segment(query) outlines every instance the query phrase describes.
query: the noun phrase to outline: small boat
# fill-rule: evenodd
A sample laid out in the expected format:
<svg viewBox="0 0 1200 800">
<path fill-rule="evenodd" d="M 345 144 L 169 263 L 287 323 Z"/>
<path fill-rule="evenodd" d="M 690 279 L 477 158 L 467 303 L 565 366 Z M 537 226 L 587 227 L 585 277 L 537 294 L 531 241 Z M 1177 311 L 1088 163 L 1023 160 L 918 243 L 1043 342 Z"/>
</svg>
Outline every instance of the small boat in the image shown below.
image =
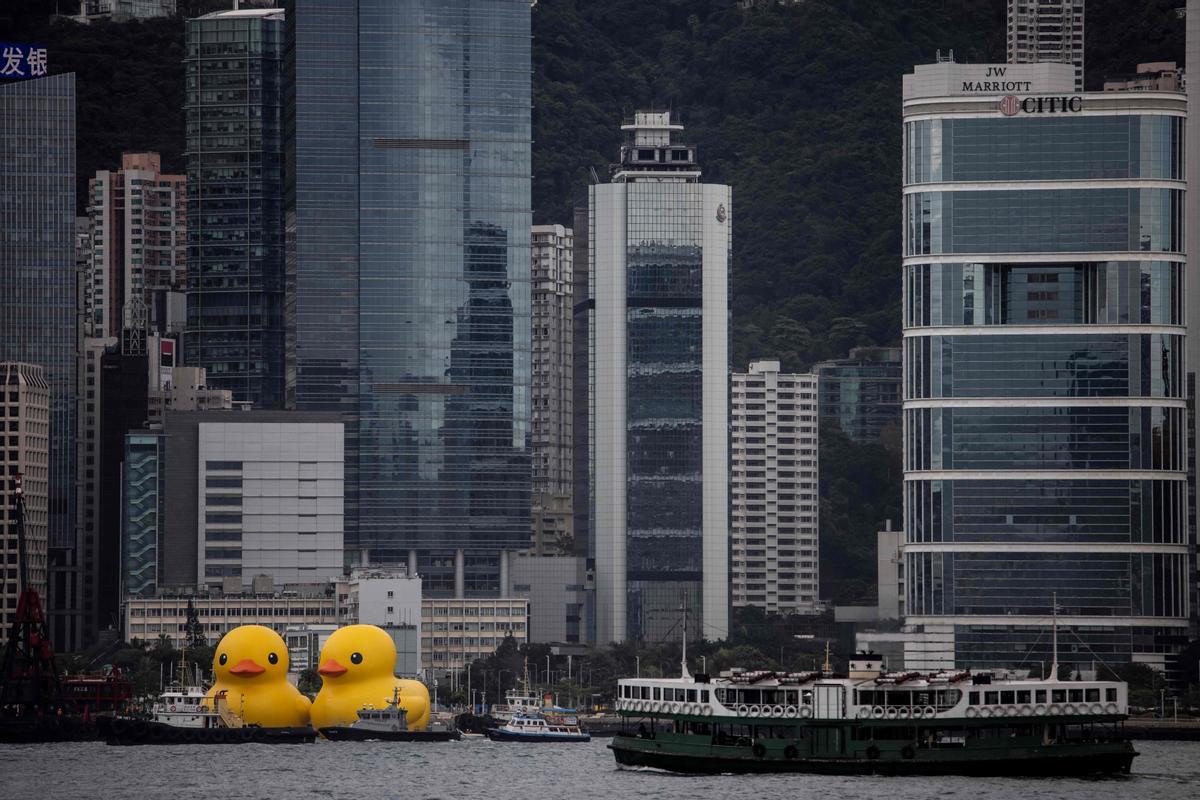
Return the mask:
<svg viewBox="0 0 1200 800">
<path fill-rule="evenodd" d="M 552 714 L 536 713 L 537 714 L 522 713 L 514 716 L 504 725 L 487 731 L 487 736 L 494 741 L 549 742 L 588 742 L 591 738 L 590 734 L 583 730 L 574 717 L 564 717 Z"/>
<path fill-rule="evenodd" d="M 315 741 L 317 733 L 310 727 L 271 728 L 245 724 L 241 717 L 229 708 L 223 690 L 210 702 L 202 686 L 180 684 L 168 688 L 153 705 L 150 719 L 107 715 L 97 716 L 96 723 L 100 736 L 110 745 L 189 744 L 238 744 L 253 743 L 276 744 L 306 743 Z"/>
<path fill-rule="evenodd" d="M 357 713 L 358 719 L 349 726 L 332 726 L 323 728 L 319 731 L 325 738 L 334 741 L 366 741 L 370 740 L 391 741 L 409 741 L 438 742 L 462 739 L 462 734 L 452 727 L 434 728 L 427 730 L 410 730 L 407 726 L 407 711 L 399 706 L 399 691 L 398 687 L 384 709 L 376 709 L 370 706 L 360 709 Z"/>
</svg>

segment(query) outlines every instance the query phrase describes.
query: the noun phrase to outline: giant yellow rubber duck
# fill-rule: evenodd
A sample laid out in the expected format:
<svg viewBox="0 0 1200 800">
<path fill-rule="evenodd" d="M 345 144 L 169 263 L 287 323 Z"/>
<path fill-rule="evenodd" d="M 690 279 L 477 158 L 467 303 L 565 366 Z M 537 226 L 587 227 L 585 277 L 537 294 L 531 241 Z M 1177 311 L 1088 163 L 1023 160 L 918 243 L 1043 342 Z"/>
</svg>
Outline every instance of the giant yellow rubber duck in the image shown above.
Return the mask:
<svg viewBox="0 0 1200 800">
<path fill-rule="evenodd" d="M 422 730 L 428 725 L 430 704 L 429 690 L 419 681 L 395 678 L 396 647 L 391 637 L 379 627 L 359 624 L 344 627 L 332 633 L 322 649 L 318 671 L 322 678 L 322 687 L 312 705 L 311 720 L 315 728 L 350 725 L 357 721 L 357 712 L 365 706 L 384 709 L 399 691 L 399 706 L 405 710 L 409 730 Z"/>
<path fill-rule="evenodd" d="M 231 630 L 221 640 L 214 654 L 213 673 L 216 681 L 205 697 L 211 707 L 217 694 L 224 691 L 228 710 L 242 717 L 244 723 L 268 727 L 303 727 L 309 724 L 310 701 L 287 681 L 289 658 L 284 641 L 275 631 L 260 625 L 244 625 Z"/>
</svg>

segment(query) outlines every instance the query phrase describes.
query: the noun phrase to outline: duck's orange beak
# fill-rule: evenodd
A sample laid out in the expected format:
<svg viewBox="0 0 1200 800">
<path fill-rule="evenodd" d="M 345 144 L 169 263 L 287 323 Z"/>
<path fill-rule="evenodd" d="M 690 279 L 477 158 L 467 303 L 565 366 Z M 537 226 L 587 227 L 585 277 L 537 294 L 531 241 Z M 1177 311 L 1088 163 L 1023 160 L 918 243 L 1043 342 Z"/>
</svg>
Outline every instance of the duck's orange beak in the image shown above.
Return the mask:
<svg viewBox="0 0 1200 800">
<path fill-rule="evenodd" d="M 230 669 L 230 673 L 239 676 L 252 676 L 262 674 L 266 669 L 251 659 L 243 659 Z"/>
<path fill-rule="evenodd" d="M 348 671 L 346 667 L 342 665 L 334 659 L 330 658 L 321 663 L 318 669 L 318 673 L 324 676 L 335 677 L 342 675 Z"/>
</svg>

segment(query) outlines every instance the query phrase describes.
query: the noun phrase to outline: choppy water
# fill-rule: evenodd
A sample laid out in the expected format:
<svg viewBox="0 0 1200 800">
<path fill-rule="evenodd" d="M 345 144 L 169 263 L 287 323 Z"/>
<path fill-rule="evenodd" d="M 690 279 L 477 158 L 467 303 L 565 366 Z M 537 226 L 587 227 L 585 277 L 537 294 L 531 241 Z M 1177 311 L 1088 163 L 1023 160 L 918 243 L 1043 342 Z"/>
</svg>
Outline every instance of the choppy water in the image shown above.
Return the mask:
<svg viewBox="0 0 1200 800">
<path fill-rule="evenodd" d="M 944 797 L 977 800 L 1111 800 L 1195 798 L 1200 794 L 1200 744 L 1181 742 L 1140 742 L 1132 776 L 1099 780 L 838 777 L 793 775 L 692 777 L 657 772 L 617 770 L 604 739 L 585 744 L 509 744 L 481 741 L 433 744 L 322 742 L 310 745 L 178 746 L 110 747 L 100 743 L 0 746 L 0 798 L 50 799 L 103 798 L 239 800 L 246 798 L 301 800 L 309 798 L 426 800 L 474 800 L 481 798 L 536 800 L 599 798 L 659 798 L 663 800 L 808 800 L 939 800 Z"/>
</svg>

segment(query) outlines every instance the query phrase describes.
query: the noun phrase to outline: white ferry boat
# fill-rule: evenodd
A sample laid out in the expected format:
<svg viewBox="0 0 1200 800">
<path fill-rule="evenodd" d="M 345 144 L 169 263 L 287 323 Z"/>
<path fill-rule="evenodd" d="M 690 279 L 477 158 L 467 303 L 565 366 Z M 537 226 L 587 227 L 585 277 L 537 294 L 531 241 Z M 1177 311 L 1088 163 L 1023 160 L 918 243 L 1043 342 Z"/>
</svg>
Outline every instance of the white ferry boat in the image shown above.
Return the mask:
<svg viewBox="0 0 1200 800">
<path fill-rule="evenodd" d="M 487 731 L 488 737 L 494 741 L 553 742 L 589 742 L 592 736 L 581 728 L 576 720 L 556 715 L 534 714 L 518 714 L 502 726 Z"/>
<path fill-rule="evenodd" d="M 688 674 L 685 667 L 680 678 L 621 678 L 615 707 L 628 722 L 610 746 L 619 765 L 701 773 L 750 772 L 803 772 L 856 774 L 1085 775 L 1128 772 L 1136 752 L 1121 730 L 1127 715 L 1127 684 L 1119 682 L 1027 679 L 996 673 L 960 671 L 888 673 L 879 657 L 867 653 L 851 659 L 847 676 L 836 676 L 827 671 L 796 673 L 732 670 L 715 677 Z"/>
</svg>

